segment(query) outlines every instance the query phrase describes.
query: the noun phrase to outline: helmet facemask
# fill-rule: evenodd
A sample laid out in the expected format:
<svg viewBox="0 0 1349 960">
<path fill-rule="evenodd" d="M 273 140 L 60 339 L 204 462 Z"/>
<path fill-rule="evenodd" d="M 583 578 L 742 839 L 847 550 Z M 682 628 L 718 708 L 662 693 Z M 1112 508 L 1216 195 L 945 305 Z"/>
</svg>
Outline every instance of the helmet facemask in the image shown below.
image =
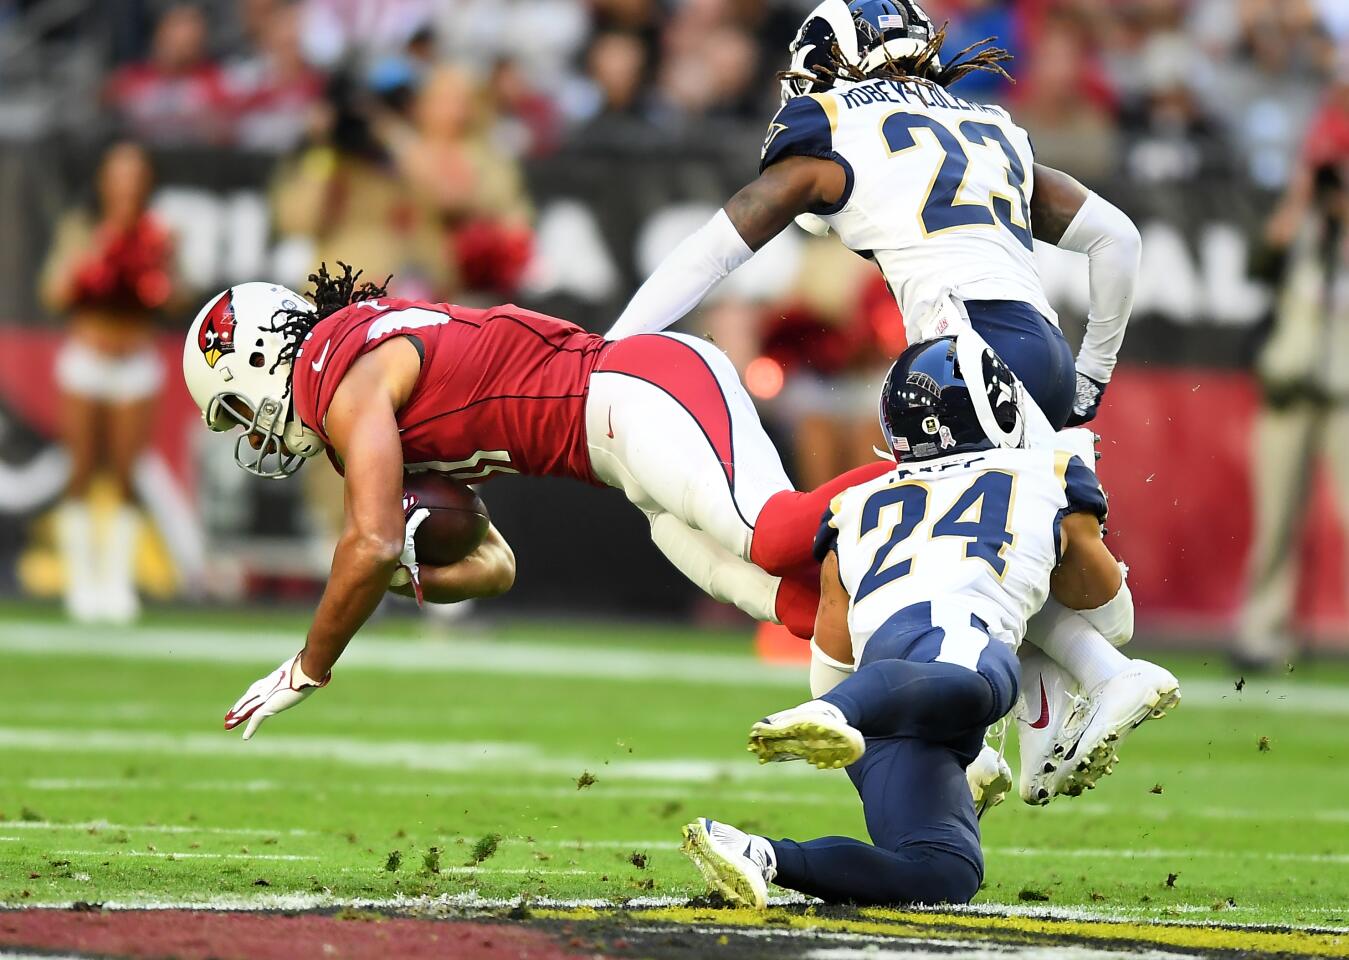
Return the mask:
<svg viewBox="0 0 1349 960">
<path fill-rule="evenodd" d="M 252 475 L 269 479 L 279 479 L 293 475 L 307 459 L 322 451 L 323 446 L 315 434 L 296 420 L 290 419 L 290 399 L 279 401 L 267 396 L 255 405 L 237 393 L 222 392 L 213 397 L 203 415 L 210 430 L 222 432 L 242 425 L 243 431 L 236 439 L 234 459 L 241 468 Z"/>
</svg>

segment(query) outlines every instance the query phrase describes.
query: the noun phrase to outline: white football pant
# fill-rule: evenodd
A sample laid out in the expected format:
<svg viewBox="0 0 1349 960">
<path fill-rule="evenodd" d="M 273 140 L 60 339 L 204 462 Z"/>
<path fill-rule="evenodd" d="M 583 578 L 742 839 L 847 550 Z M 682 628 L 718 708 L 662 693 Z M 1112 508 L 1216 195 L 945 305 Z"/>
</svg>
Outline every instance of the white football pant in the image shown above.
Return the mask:
<svg viewBox="0 0 1349 960">
<path fill-rule="evenodd" d="M 776 621 L 773 607 L 779 581 L 749 562 L 750 543 L 759 512 L 771 495 L 792 488 L 780 459 L 730 361 L 721 350 L 704 340 L 680 334 L 647 334 L 616 342 L 591 378 L 586 413 L 588 447 L 593 471 L 601 481 L 620 490 L 651 519 L 653 540 L 672 563 L 709 595 L 734 604 L 758 620 Z"/>
</svg>

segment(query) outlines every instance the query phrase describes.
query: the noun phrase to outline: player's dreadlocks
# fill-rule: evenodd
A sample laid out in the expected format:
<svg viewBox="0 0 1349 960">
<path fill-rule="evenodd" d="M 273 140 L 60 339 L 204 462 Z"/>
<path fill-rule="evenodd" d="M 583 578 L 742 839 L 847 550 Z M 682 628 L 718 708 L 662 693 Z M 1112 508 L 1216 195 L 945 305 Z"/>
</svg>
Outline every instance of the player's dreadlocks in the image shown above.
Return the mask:
<svg viewBox="0 0 1349 960">
<path fill-rule="evenodd" d="M 926 80 L 946 88 L 972 72 L 989 72 L 1016 83 L 1001 64 L 1013 60 L 1013 55 L 1005 49 L 988 45 L 998 38 L 990 36 L 969 45 L 954 55 L 946 65 L 941 66 L 938 56 L 947 38 L 949 23 L 944 23 L 923 49 L 911 57 L 893 58 L 887 53 L 885 63 L 867 73 L 844 59 L 837 41 L 833 42 L 827 64 L 822 64 L 809 71 L 785 71 L 778 74 L 780 80 L 795 80 L 832 85 L 840 81 L 856 81 L 879 78 L 887 78 L 899 81 Z"/>
<path fill-rule="evenodd" d="M 283 363 L 293 364 L 306 336 L 318 323 L 349 305 L 386 296 L 391 274 L 381 285 L 370 282 L 358 283 L 363 271 L 356 271 L 348 264 L 337 261 L 342 273 L 341 277 L 330 275 L 326 263 L 321 264 L 317 272 L 307 278 L 313 285 L 312 299 L 316 309 L 306 310 L 298 308 L 282 309 L 273 315 L 272 331 L 281 333 L 285 341 L 270 372 L 274 372 Z"/>
</svg>

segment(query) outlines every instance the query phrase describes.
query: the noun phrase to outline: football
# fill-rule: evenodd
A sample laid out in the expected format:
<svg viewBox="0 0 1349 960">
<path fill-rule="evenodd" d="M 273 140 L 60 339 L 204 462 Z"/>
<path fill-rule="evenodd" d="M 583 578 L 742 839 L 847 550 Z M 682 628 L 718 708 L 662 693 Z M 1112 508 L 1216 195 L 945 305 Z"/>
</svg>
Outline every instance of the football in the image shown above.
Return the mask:
<svg viewBox="0 0 1349 960">
<path fill-rule="evenodd" d="M 444 566 L 460 561 L 474 551 L 485 537 L 489 524 L 489 516 L 483 501 L 471 487 L 445 474 L 434 472 L 405 474 L 404 497 L 415 497 L 418 506 L 428 509 L 430 514 L 417 529 L 415 543 L 418 562 L 435 566 Z"/>
</svg>

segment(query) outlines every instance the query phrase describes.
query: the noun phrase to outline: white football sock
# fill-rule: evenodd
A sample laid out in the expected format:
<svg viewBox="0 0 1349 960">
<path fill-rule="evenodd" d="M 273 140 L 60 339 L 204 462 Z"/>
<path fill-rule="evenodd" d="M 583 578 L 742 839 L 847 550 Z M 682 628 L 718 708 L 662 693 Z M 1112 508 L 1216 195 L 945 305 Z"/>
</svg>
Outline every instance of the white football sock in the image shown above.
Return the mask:
<svg viewBox="0 0 1349 960">
<path fill-rule="evenodd" d="M 1064 607 L 1051 597 L 1028 624 L 1027 639 L 1052 659 L 1077 680 L 1084 692 L 1089 692 L 1127 667 L 1130 661 L 1103 637 L 1101 633 L 1079 613 Z"/>
<path fill-rule="evenodd" d="M 755 565 L 732 554 L 704 532 L 692 529 L 672 513 L 657 513 L 651 521 L 651 538 L 672 564 L 692 582 L 718 601 L 733 604 L 756 620 L 777 623 L 775 604 L 780 578 L 771 576 Z"/>
<path fill-rule="evenodd" d="M 55 516 L 56 538 L 64 572 L 64 601 L 68 616 L 79 622 L 88 622 L 96 617 L 94 595 L 98 574 L 94 560 L 95 552 L 94 522 L 92 512 L 85 500 L 67 500 L 60 505 Z"/>
</svg>

